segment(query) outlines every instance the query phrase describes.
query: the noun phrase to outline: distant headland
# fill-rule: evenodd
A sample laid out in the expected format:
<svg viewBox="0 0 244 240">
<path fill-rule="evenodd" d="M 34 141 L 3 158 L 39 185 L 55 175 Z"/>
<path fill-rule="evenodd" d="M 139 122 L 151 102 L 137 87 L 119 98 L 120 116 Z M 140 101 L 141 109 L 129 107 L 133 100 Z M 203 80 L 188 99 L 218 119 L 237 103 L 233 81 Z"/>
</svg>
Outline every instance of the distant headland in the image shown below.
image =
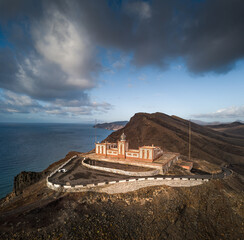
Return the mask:
<svg viewBox="0 0 244 240">
<path fill-rule="evenodd" d="M 107 123 L 97 124 L 92 127 L 97 128 L 101 128 L 109 130 L 113 130 L 115 131 L 120 129 L 124 127 L 128 122 L 129 121 L 115 121 L 117 122 L 113 122 Z"/>
</svg>

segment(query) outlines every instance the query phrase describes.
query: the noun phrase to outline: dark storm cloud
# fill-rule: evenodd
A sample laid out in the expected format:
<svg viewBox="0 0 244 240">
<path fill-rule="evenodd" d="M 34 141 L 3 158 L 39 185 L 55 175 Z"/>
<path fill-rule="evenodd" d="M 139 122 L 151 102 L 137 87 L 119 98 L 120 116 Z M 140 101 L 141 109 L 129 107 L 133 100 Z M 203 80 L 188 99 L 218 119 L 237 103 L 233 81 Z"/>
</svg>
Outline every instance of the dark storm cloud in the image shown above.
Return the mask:
<svg viewBox="0 0 244 240">
<path fill-rule="evenodd" d="M 132 54 L 132 63 L 140 67 L 151 65 L 165 69 L 171 61 L 179 58 L 183 59 L 191 72 L 198 73 L 212 72 L 223 73 L 232 69 L 238 60 L 243 59 L 244 53 L 244 0 L 196 0 L 114 1 L 97 0 L 71 1 L 52 1 L 8 0 L 0 2 L 0 36 L 7 44 L 0 45 L 0 88 L 27 95 L 35 99 L 52 102 L 79 99 L 79 103 L 83 103 L 88 106 L 96 108 L 96 104 L 92 104 L 85 92 L 98 85 L 97 76 L 103 69 L 96 56 L 97 46 L 112 50 L 115 49 L 121 51 L 123 55 Z M 116 67 L 117 65 L 115 61 L 110 67 Z"/>
<path fill-rule="evenodd" d="M 109 6 L 105 1 L 88 1 L 76 2 L 70 5 L 75 11 L 75 20 L 81 24 L 85 29 L 94 43 L 106 47 L 114 47 L 127 52 L 133 52 L 133 63 L 139 66 L 154 65 L 164 68 L 172 60 L 179 57 L 184 59 L 189 70 L 196 73 L 202 73 L 210 71 L 219 72 L 224 72 L 228 71 L 234 67 L 236 61 L 243 58 L 244 54 L 244 2 L 240 0 L 208 0 L 204 1 L 176 0 L 163 1 L 158 0 L 149 2 L 137 1 L 122 1 L 117 8 Z"/>
<path fill-rule="evenodd" d="M 88 34 L 91 41 L 95 44 L 107 47 L 114 47 L 126 51 L 132 51 L 134 54 L 134 63 L 141 66 L 149 64 L 163 66 L 174 58 L 181 57 L 185 58 L 188 68 L 193 72 L 222 71 L 229 70 L 234 64 L 236 60 L 243 58 L 244 52 L 244 2 L 240 0 L 208 0 L 202 1 L 184 0 L 168 0 L 164 1 L 158 0 L 148 2 L 140 1 L 52 1 L 52 3 L 45 1 L 37 6 L 33 4 L 33 1 L 21 1 L 23 4 L 18 1 L 3 1 L 2 13 L 6 21 L 8 12 L 10 16 L 29 16 L 32 21 L 36 21 L 34 14 L 38 19 L 44 16 L 50 5 L 53 10 L 57 9 L 66 16 L 85 30 L 84 34 Z"/>
</svg>

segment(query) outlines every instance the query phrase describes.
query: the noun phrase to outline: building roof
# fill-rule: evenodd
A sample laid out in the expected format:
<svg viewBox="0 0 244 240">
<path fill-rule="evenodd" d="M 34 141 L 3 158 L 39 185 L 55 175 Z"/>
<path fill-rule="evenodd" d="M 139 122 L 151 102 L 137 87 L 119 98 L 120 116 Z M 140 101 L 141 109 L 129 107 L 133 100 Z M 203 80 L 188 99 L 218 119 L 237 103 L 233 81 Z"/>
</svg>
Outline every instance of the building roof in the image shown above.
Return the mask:
<svg viewBox="0 0 244 240">
<path fill-rule="evenodd" d="M 139 148 L 150 148 L 153 149 L 158 148 L 160 147 L 150 146 L 143 146 Z"/>
</svg>

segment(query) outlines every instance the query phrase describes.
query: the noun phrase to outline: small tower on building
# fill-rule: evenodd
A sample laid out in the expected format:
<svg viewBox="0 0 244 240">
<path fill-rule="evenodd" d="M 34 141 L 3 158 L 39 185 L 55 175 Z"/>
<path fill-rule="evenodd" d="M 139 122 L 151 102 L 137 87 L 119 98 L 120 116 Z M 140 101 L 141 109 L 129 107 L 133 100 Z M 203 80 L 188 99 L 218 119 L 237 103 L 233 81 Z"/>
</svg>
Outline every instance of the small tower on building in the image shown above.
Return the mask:
<svg viewBox="0 0 244 240">
<path fill-rule="evenodd" d="M 126 134 L 125 136 L 124 131 L 121 136 L 119 141 L 118 142 L 118 157 L 121 158 L 126 158 L 126 153 L 128 150 L 128 142 L 126 140 Z"/>
</svg>

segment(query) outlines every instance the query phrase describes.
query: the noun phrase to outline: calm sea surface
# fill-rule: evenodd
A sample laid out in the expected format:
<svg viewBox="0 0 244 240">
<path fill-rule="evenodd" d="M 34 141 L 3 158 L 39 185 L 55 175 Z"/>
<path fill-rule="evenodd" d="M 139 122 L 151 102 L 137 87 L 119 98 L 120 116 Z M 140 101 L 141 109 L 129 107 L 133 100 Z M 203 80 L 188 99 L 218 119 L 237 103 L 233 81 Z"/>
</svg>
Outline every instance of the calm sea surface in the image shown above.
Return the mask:
<svg viewBox="0 0 244 240">
<path fill-rule="evenodd" d="M 82 124 L 27 124 L 5 123 L 0 123 L 0 199 L 13 190 L 13 186 L 14 176 L 15 176 L 22 171 L 41 171 L 48 167 L 52 163 L 64 157 L 70 151 L 75 151 L 86 152 L 94 148 L 95 137 L 95 133 L 99 142 L 107 137 L 112 131 L 101 129 L 94 129 L 92 125 Z"/>
</svg>

